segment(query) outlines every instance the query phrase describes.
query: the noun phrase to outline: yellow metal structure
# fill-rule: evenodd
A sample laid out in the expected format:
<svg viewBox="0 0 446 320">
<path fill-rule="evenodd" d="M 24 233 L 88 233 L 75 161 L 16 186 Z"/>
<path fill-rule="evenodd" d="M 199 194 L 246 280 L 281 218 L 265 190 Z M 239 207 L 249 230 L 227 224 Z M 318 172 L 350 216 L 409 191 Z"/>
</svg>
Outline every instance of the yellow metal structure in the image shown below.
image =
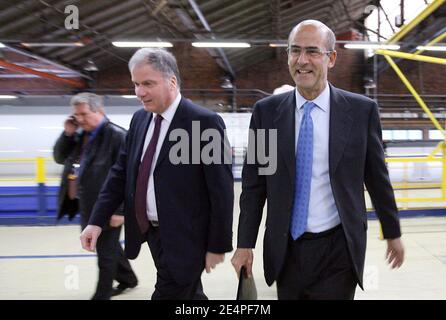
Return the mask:
<svg viewBox="0 0 446 320">
<path fill-rule="evenodd" d="M 421 162 L 438 161 L 442 163 L 442 181 L 441 185 L 442 195 L 441 197 L 436 197 L 414 198 L 409 197 L 397 198 L 397 202 L 441 202 L 446 201 L 446 145 L 443 141 L 436 146 L 436 147 L 427 157 L 407 158 L 391 158 L 387 159 L 387 162 Z M 437 129 L 441 132 L 446 140 L 446 132 L 432 113 L 429 108 L 397 65 L 396 64 L 389 55 L 384 55 L 384 57 L 411 93 Z M 434 157 L 441 149 L 444 155 L 441 157 Z"/>
<path fill-rule="evenodd" d="M 416 17 L 412 20 L 406 25 L 402 26 L 403 27 L 388 40 L 388 44 L 391 44 L 396 42 L 400 40 L 415 27 L 422 21 L 443 4 L 446 2 L 446 0 L 435 0 L 429 5 Z"/>
<path fill-rule="evenodd" d="M 437 129 L 443 134 L 445 140 L 437 145 L 436 147 L 427 157 L 406 159 L 402 158 L 393 158 L 387 159 L 387 162 L 417 162 L 442 161 L 442 181 L 441 185 L 442 197 L 410 198 L 411 197 L 396 198 L 397 202 L 439 202 L 446 201 L 446 136 L 445 131 L 435 117 L 431 112 L 426 104 L 396 64 L 391 57 L 400 58 L 432 63 L 446 64 L 446 59 L 439 58 L 420 55 L 423 50 L 419 50 L 413 54 L 379 49 L 374 53 L 383 55 L 389 64 L 394 70 L 411 93 Z M 387 44 L 392 44 L 397 42 L 412 30 L 416 26 L 433 12 L 446 2 L 446 0 L 435 0 L 429 5 L 416 17 L 404 26 L 387 41 Z M 437 43 L 446 37 L 446 32 L 426 44 L 431 45 Z M 441 149 L 442 151 L 442 157 L 434 157 Z M 382 231 L 380 227 L 380 238 L 383 239 Z"/>
<path fill-rule="evenodd" d="M 446 137 L 444 130 L 439 123 L 428 107 L 406 77 L 405 77 L 403 73 L 400 69 L 395 63 L 389 56 L 385 55 L 385 59 L 387 60 L 389 64 L 394 70 L 401 80 L 406 86 L 411 93 L 432 122 L 437 129 L 441 131 L 444 137 Z"/>
<path fill-rule="evenodd" d="M 442 34 L 435 38 L 425 45 L 426 46 L 431 46 L 441 41 L 446 38 L 446 32 L 442 33 Z M 419 54 L 425 51 L 426 50 L 419 50 L 414 53 L 415 54 Z"/>
<path fill-rule="evenodd" d="M 34 182 L 43 184 L 48 181 L 56 181 L 60 179 L 50 178 L 46 177 L 46 161 L 52 161 L 54 160 L 51 158 L 36 157 L 38 158 L 14 158 L 0 159 L 0 163 L 33 163 L 35 166 L 35 178 L 23 177 L 4 178 L 0 177 L 0 182 Z"/>
<path fill-rule="evenodd" d="M 443 150 L 444 141 L 441 141 L 431 152 L 428 156 L 427 158 L 430 160 L 434 158 L 437 153 Z"/>
<path fill-rule="evenodd" d="M 444 181 L 446 181 L 445 176 L 445 170 L 443 170 L 441 175 L 443 175 L 441 184 L 437 183 L 409 183 L 393 184 L 393 189 L 413 189 L 422 190 L 433 189 L 437 189 L 441 188 L 443 196 L 441 197 L 424 197 L 411 198 L 406 196 L 404 197 L 397 197 L 397 202 L 428 202 L 432 201 L 437 202 L 441 202 L 446 201 L 445 190 L 446 190 Z M 386 158 L 386 163 L 400 163 L 404 164 L 413 163 L 423 163 L 436 162 L 441 164 L 442 168 L 444 168 L 445 162 L 446 157 L 393 157 L 391 158 Z M 404 166 L 404 172 L 407 172 L 408 167 Z M 442 142 L 439 146 L 443 146 Z"/>
<path fill-rule="evenodd" d="M 423 163 L 431 161 L 437 161 L 442 162 L 444 158 L 440 157 L 429 159 L 428 159 L 425 157 L 407 157 L 409 158 L 403 157 L 391 157 L 393 158 L 388 158 L 387 157 L 386 162 L 399 162 L 406 163 L 417 162 L 421 162 Z"/>
<path fill-rule="evenodd" d="M 379 54 L 392 57 L 419 61 L 424 62 L 440 64 L 446 65 L 446 59 L 442 58 L 428 56 L 416 54 L 400 52 L 398 51 L 380 49 L 375 51 L 376 54 Z"/>
<path fill-rule="evenodd" d="M 46 171 L 45 168 L 45 159 L 42 157 L 37 157 L 36 160 L 36 179 L 37 183 L 39 183 L 44 184 L 45 182 Z"/>
</svg>

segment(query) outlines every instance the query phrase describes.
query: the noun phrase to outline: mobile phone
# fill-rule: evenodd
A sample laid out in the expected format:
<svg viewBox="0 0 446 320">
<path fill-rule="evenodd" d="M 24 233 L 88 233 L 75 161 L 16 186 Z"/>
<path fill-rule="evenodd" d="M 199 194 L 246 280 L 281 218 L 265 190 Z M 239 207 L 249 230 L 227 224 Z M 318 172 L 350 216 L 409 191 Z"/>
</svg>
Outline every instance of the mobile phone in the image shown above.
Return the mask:
<svg viewBox="0 0 446 320">
<path fill-rule="evenodd" d="M 73 125 L 77 126 L 79 125 L 77 121 L 75 116 L 73 115 L 71 115 L 68 119 Z"/>
</svg>

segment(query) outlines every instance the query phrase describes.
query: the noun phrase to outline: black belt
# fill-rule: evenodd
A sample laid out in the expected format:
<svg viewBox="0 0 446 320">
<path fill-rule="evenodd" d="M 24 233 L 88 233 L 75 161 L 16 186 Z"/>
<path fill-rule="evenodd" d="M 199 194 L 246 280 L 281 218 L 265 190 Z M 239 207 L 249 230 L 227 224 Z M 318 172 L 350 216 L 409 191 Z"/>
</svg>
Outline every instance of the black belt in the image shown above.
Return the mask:
<svg viewBox="0 0 446 320">
<path fill-rule="evenodd" d="M 342 229 L 342 224 L 338 224 L 338 225 L 332 228 L 322 232 L 316 233 L 306 232 L 298 239 L 313 239 L 322 238 L 327 236 L 340 229 Z"/>
</svg>

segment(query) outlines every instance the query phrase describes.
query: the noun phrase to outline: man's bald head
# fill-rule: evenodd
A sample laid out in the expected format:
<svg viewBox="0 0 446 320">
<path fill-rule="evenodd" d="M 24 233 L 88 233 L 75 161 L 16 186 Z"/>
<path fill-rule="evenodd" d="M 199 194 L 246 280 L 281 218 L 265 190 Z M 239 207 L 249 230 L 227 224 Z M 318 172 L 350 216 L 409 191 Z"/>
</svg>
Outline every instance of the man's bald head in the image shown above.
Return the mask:
<svg viewBox="0 0 446 320">
<path fill-rule="evenodd" d="M 324 35 L 326 47 L 325 49 L 329 51 L 333 51 L 335 48 L 336 38 L 334 33 L 328 26 L 321 22 L 317 20 L 304 20 L 295 26 L 291 31 L 288 40 L 289 43 L 291 38 L 293 38 L 293 35 L 303 27 L 312 26 L 316 29 L 322 34 Z"/>
</svg>

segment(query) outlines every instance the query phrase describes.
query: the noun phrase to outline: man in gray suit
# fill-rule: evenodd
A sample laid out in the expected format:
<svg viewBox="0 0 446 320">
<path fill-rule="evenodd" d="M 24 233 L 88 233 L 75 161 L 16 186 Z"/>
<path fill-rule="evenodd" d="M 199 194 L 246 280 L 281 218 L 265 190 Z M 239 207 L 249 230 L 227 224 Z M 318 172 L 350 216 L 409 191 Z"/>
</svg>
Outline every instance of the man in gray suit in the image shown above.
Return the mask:
<svg viewBox="0 0 446 320">
<path fill-rule="evenodd" d="M 262 99 L 255 104 L 250 127 L 255 133 L 264 128 L 271 138 L 273 132 L 277 132 L 277 170 L 272 174 L 262 175 L 263 163 L 257 161 L 245 161 L 242 176 L 241 210 L 238 233 L 238 247 L 231 262 L 238 273 L 242 265 L 247 266 L 247 273 L 252 277 L 253 250 L 255 246 L 264 205 L 267 199 L 267 213 L 264 243 L 264 273 L 268 286 L 276 280 L 279 299 L 353 299 L 357 283 L 362 287 L 366 243 L 367 217 L 364 196 L 365 183 L 382 226 L 383 235 L 387 242 L 386 258 L 392 268 L 400 268 L 404 259 L 404 251 L 394 195 L 385 163 L 381 139 L 381 126 L 376 102 L 363 96 L 336 88 L 327 82 L 327 71 L 334 66 L 337 54 L 335 50 L 335 35 L 325 24 L 315 20 L 306 20 L 295 26 L 290 34 L 288 42 L 288 64 L 290 73 L 296 84 L 296 90 Z M 248 147 L 248 155 L 258 145 L 255 137 L 262 135 L 252 135 Z M 267 139 L 266 150 L 273 151 L 272 142 Z"/>
</svg>

